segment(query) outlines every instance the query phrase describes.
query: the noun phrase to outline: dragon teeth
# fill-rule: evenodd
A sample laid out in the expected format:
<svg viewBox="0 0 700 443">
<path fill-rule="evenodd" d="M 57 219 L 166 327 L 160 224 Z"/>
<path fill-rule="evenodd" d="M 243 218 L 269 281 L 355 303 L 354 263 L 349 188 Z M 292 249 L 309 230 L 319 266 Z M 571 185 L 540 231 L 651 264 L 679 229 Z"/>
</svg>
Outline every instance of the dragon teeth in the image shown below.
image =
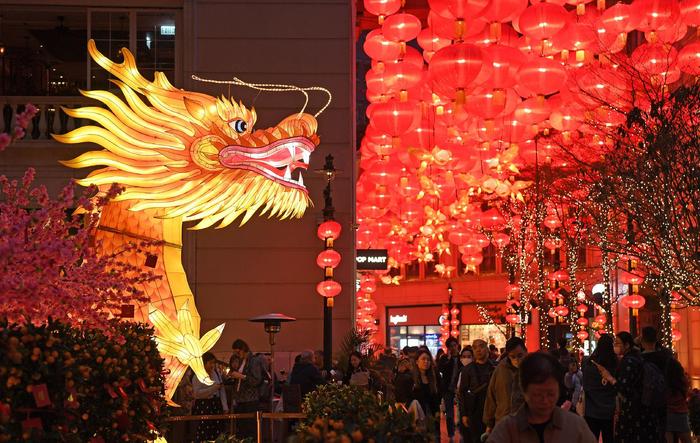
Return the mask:
<svg viewBox="0 0 700 443">
<path fill-rule="evenodd" d="M 297 182 L 299 186 L 305 187 L 304 186 L 303 176 L 300 172 L 299 177 L 298 182 Z"/>
<path fill-rule="evenodd" d="M 291 181 L 291 170 L 289 166 L 287 166 L 285 170 L 284 177 L 285 180 Z"/>
<path fill-rule="evenodd" d="M 296 154 L 295 148 L 296 149 L 294 146 L 287 146 L 287 148 L 290 154 L 291 161 L 294 161 L 296 157 L 295 158 Z"/>
<path fill-rule="evenodd" d="M 308 164 L 310 160 L 310 152 L 305 150 L 303 150 L 302 153 L 302 159 L 304 163 Z"/>
</svg>

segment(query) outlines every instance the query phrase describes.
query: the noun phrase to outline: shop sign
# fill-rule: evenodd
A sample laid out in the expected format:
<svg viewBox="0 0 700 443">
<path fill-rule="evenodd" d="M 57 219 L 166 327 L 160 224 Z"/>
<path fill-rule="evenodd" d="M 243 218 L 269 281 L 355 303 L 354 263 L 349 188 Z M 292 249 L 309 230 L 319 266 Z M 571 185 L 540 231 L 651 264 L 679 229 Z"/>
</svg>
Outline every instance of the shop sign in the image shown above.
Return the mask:
<svg viewBox="0 0 700 443">
<path fill-rule="evenodd" d="M 390 315 L 390 319 L 389 320 L 392 324 L 396 325 L 400 323 L 407 323 L 408 319 L 407 315 L 403 314 L 404 315 Z"/>
<path fill-rule="evenodd" d="M 388 263 L 388 253 L 386 249 L 358 249 L 356 252 L 356 262 L 358 270 L 386 270 Z"/>
</svg>

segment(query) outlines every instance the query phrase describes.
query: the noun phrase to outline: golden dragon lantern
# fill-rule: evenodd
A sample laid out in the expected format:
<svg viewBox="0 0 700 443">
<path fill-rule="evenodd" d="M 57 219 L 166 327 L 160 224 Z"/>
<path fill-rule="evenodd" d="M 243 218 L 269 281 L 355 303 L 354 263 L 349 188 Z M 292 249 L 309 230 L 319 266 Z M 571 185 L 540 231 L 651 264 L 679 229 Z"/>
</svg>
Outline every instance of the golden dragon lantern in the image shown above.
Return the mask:
<svg viewBox="0 0 700 443">
<path fill-rule="evenodd" d="M 183 222 L 196 222 L 193 228 L 224 227 L 239 219 L 241 226 L 256 213 L 282 218 L 301 217 L 311 203 L 300 172 L 308 168 L 310 155 L 319 143 L 316 117 L 330 102 L 315 115 L 302 112 L 288 117 L 269 129 L 254 129 L 256 112 L 224 96 L 218 98 L 173 87 L 163 73 L 156 72 L 154 81 L 148 81 L 138 71 L 134 56 L 126 49 L 122 49 L 123 63 L 115 63 L 99 52 L 91 39 L 88 44 L 88 51 L 95 62 L 111 74 L 123 97 L 104 91 L 86 91 L 82 94 L 104 105 L 63 110 L 74 118 L 91 120 L 100 125 L 83 126 L 63 135 L 54 135 L 55 140 L 65 143 L 95 143 L 105 149 L 90 151 L 62 164 L 74 168 L 101 167 L 77 182 L 82 185 L 96 185 L 103 190 L 118 182 L 125 190 L 102 210 L 96 238 L 104 254 L 117 251 L 128 242 L 151 240 L 159 242 L 154 270 L 162 279 L 142 288 L 151 301 L 135 308 L 135 320 L 149 321 L 156 327 L 156 341 L 170 371 L 166 378 L 166 397 L 169 401 L 189 365 L 203 383 L 212 383 L 203 367 L 202 354 L 213 347 L 223 331 L 224 323 L 200 337 L 200 317 L 181 262 Z M 322 88 L 267 88 L 263 85 L 247 84 L 237 79 L 237 83 L 263 90 L 296 90 L 304 93 L 308 90 L 326 90 Z M 131 259 L 134 265 L 141 266 L 135 254 Z"/>
</svg>

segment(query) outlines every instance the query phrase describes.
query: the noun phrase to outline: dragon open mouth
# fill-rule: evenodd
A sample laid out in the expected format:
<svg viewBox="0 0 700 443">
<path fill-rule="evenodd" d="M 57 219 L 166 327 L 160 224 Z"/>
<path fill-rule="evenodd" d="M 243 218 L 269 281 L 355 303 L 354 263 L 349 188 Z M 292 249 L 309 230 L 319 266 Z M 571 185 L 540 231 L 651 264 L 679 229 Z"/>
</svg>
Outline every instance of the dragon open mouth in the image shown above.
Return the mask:
<svg viewBox="0 0 700 443">
<path fill-rule="evenodd" d="M 283 185 L 300 189 L 306 191 L 301 172 L 295 180 L 292 176 L 297 169 L 308 169 L 310 156 L 316 145 L 306 137 L 298 136 L 280 140 L 261 147 L 248 147 L 236 145 L 228 145 L 219 152 L 219 160 L 222 165 L 229 168 L 246 169 L 260 174 Z"/>
</svg>

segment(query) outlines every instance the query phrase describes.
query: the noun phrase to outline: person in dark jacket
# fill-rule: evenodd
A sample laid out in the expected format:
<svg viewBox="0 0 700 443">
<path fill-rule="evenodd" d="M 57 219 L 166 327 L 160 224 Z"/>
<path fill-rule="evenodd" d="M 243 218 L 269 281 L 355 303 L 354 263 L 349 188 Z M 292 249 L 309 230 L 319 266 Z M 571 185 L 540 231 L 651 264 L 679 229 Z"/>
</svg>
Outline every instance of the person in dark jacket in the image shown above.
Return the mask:
<svg viewBox="0 0 700 443">
<path fill-rule="evenodd" d="M 414 374 L 414 385 L 413 389 L 414 397 L 420 405 L 427 419 L 428 431 L 433 431 L 437 437 L 436 441 L 440 441 L 440 396 L 438 387 L 440 382 L 438 373 L 430 351 L 423 349 L 418 352 Z"/>
<path fill-rule="evenodd" d="M 477 443 L 481 442 L 481 436 L 484 432 L 486 427 L 483 421 L 484 406 L 486 399 L 486 394 L 490 379 L 496 366 L 495 362 L 491 360 L 487 343 L 483 340 L 478 339 L 473 342 L 472 346 L 474 361 L 461 368 L 458 396 L 460 408 L 460 419 L 462 432 L 465 443 L 473 442 Z"/>
<path fill-rule="evenodd" d="M 395 401 L 402 404 L 406 407 L 415 399 L 413 389 L 414 385 L 413 368 L 413 363 L 408 357 L 402 357 L 397 361 L 396 370 L 396 374 L 393 380 Z"/>
<path fill-rule="evenodd" d="M 608 334 L 603 334 L 598 341 L 595 351 L 582 363 L 584 402 L 584 418 L 597 440 L 602 434 L 602 443 L 614 443 L 613 420 L 616 404 L 616 390 L 609 384 L 603 384 L 601 376 L 594 362 L 600 364 L 613 374 L 618 364 L 613 345 L 613 337 Z"/>
<path fill-rule="evenodd" d="M 461 365 L 459 356 L 460 352 L 460 345 L 455 337 L 450 337 L 444 342 L 448 352 L 442 356 L 438 361 L 437 365 L 441 380 L 440 391 L 445 406 L 446 426 L 448 435 L 450 441 L 454 438 L 455 430 L 455 394 L 457 377 L 461 369 Z"/>
<path fill-rule="evenodd" d="M 300 355 L 299 361 L 294 364 L 290 377 L 290 385 L 299 385 L 302 399 L 309 393 L 314 391 L 318 385 L 323 384 L 323 378 L 321 373 L 318 368 L 314 363 L 314 352 L 310 350 L 305 350 Z"/>
<path fill-rule="evenodd" d="M 658 341 L 657 334 L 657 330 L 651 326 L 647 326 L 642 328 L 639 340 L 641 348 L 641 356 L 644 361 L 654 364 L 659 370 L 662 375 L 666 375 L 671 361 L 675 360 L 671 352 L 667 349 L 662 347 Z M 662 441 L 666 438 L 665 435 L 667 412 L 666 408 L 660 407 L 657 411 L 658 419 L 660 424 L 659 437 Z M 667 386 L 670 380 L 665 377 Z M 661 401 L 665 404 L 665 398 Z"/>
<path fill-rule="evenodd" d="M 615 424 L 615 441 L 619 443 L 658 443 L 660 426 L 657 414 L 652 408 L 643 404 L 642 400 L 644 364 L 642 357 L 634 344 L 634 340 L 629 332 L 624 331 L 617 333 L 614 342 L 615 351 L 617 355 L 622 357 L 614 376 L 600 364 L 594 363 L 599 370 L 603 379 L 609 384 L 613 385 L 620 397 L 619 414 Z"/>
</svg>

